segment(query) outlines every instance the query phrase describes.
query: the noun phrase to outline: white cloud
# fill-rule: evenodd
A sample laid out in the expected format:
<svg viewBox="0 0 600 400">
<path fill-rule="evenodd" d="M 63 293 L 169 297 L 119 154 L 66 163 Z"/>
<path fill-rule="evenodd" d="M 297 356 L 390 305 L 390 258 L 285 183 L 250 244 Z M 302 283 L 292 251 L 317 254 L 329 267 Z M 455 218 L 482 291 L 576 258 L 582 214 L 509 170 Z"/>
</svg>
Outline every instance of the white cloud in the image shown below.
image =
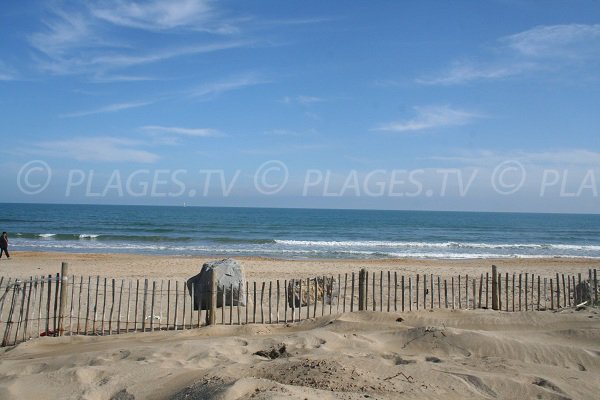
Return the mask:
<svg viewBox="0 0 600 400">
<path fill-rule="evenodd" d="M 504 37 L 500 40 L 505 42 L 508 46 L 526 56 L 533 57 L 582 57 L 588 55 L 589 50 L 593 52 L 597 55 L 600 54 L 600 24 L 591 25 L 579 24 L 567 24 L 563 25 L 538 26 L 526 31 Z"/>
<path fill-rule="evenodd" d="M 461 84 L 475 81 L 504 79 L 534 72 L 563 70 L 577 62 L 587 61 L 600 58 L 600 24 L 591 25 L 579 24 L 538 26 L 528 30 L 499 38 L 498 45 L 493 47 L 494 58 L 488 61 L 480 62 L 454 62 L 448 69 L 437 75 L 417 78 L 416 82 L 421 84 L 438 85 L 446 85 Z"/>
<path fill-rule="evenodd" d="M 325 101 L 325 99 L 320 97 L 312 96 L 300 95 L 295 97 L 289 96 L 285 96 L 281 101 L 286 104 L 291 104 L 296 103 L 302 105 L 308 105 Z"/>
<path fill-rule="evenodd" d="M 15 80 L 17 79 L 17 75 L 15 71 L 11 68 L 1 61 L 0 62 L 0 81 L 10 81 Z"/>
<path fill-rule="evenodd" d="M 119 162 L 152 163 L 159 159 L 158 155 L 147 151 L 138 149 L 133 147 L 142 144 L 136 141 L 109 137 L 94 137 L 90 138 L 80 137 L 67 140 L 62 140 L 43 142 L 36 145 L 30 152 L 43 155 L 55 157 L 64 157 L 82 161 Z"/>
<path fill-rule="evenodd" d="M 374 129 L 378 131 L 399 132 L 410 132 L 449 126 L 463 125 L 467 124 L 473 120 L 480 117 L 478 114 L 462 110 L 450 108 L 449 106 L 430 106 L 426 107 L 414 107 L 416 114 L 414 118 L 402 121 L 388 123 L 380 125 Z"/>
<path fill-rule="evenodd" d="M 147 1 L 128 1 L 118 0 L 90 6 L 91 13 L 96 17 L 115 25 L 132 28 L 155 31 L 161 31 L 175 29 L 189 29 L 198 30 L 221 34 L 229 34 L 238 30 L 228 22 L 218 18 L 220 14 L 213 6 L 214 2 L 203 0 L 177 0 L 163 1 L 159 0 Z"/>
<path fill-rule="evenodd" d="M 314 129 L 309 129 L 305 131 L 300 131 L 285 129 L 272 129 L 274 130 L 265 131 L 264 134 L 268 136 L 291 137 L 300 137 L 313 136 L 317 134 L 317 131 Z"/>
<path fill-rule="evenodd" d="M 506 63 L 502 65 L 478 65 L 473 63 L 459 62 L 455 62 L 448 70 L 438 76 L 427 78 L 419 78 L 415 81 L 420 84 L 433 85 L 449 85 L 466 83 L 478 80 L 491 80 L 507 78 L 513 76 L 518 75 L 532 69 L 536 68 L 536 64 L 523 62 L 521 63 Z"/>
<path fill-rule="evenodd" d="M 101 73 L 109 69 L 118 69 L 143 64 L 158 62 L 172 58 L 219 51 L 248 45 L 249 41 L 242 40 L 222 42 L 210 42 L 200 43 L 196 35 L 164 37 L 159 43 L 166 43 L 157 48 L 153 42 L 142 44 L 136 41 L 135 36 L 123 36 L 118 29 L 139 28 L 165 33 L 173 29 L 186 29 L 223 34 L 229 34 L 236 29 L 228 24 L 214 8 L 211 2 L 200 0 L 185 0 L 137 2 L 121 0 L 96 2 L 78 6 L 74 3 L 68 8 L 50 7 L 43 23 L 45 28 L 30 35 L 28 39 L 31 46 L 40 52 L 32 56 L 42 70 L 55 74 Z M 123 41 L 122 37 L 127 37 L 128 42 Z M 182 38 L 191 43 L 186 45 Z"/>
<path fill-rule="evenodd" d="M 586 149 L 563 149 L 559 150 L 529 151 L 517 150 L 502 152 L 486 150 L 470 151 L 463 151 L 454 156 L 443 156 L 431 157 L 431 159 L 443 161 L 451 161 L 474 166 L 485 166 L 496 165 L 501 162 L 509 160 L 516 160 L 525 164 L 530 164 L 542 166 L 587 166 L 597 168 L 600 164 L 600 152 L 591 151 Z"/>
<path fill-rule="evenodd" d="M 209 128 L 194 128 L 172 127 L 161 126 L 151 125 L 140 127 L 141 131 L 142 130 L 149 133 L 156 134 L 161 134 L 161 133 L 187 136 L 196 137 L 211 137 L 220 136 L 221 134 L 218 130 Z"/>
<path fill-rule="evenodd" d="M 70 113 L 61 115 L 61 117 L 70 118 L 74 117 L 78 117 L 96 114 L 105 113 L 109 113 L 116 112 L 128 109 L 135 108 L 143 107 L 155 103 L 152 101 L 143 101 L 145 102 L 140 102 L 120 103 L 112 104 L 95 109 L 91 110 Z"/>
<path fill-rule="evenodd" d="M 270 82 L 261 78 L 254 74 L 248 74 L 243 76 L 221 81 L 208 83 L 202 85 L 190 91 L 189 94 L 192 97 L 201 97 L 205 98 L 219 95 L 226 92 Z"/>
</svg>

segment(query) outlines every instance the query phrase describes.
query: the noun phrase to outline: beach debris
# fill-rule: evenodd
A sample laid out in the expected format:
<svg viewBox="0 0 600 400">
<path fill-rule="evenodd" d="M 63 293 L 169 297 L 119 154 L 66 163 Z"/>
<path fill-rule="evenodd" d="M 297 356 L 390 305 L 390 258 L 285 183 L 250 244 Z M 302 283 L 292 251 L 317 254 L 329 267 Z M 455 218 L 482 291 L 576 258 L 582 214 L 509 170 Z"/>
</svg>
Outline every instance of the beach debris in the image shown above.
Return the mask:
<svg viewBox="0 0 600 400">
<path fill-rule="evenodd" d="M 275 348 L 273 348 L 269 350 L 261 350 L 254 353 L 252 354 L 256 355 L 270 359 L 276 359 L 282 357 L 287 356 L 286 346 L 287 345 L 283 344 Z"/>
<path fill-rule="evenodd" d="M 294 306 L 295 307 L 306 306 L 308 303 L 313 304 L 323 300 L 323 296 L 325 296 L 325 304 L 334 304 L 334 299 L 339 298 L 339 288 L 337 280 L 332 277 L 318 277 L 310 281 L 310 291 L 304 279 L 301 286 L 300 280 L 291 280 L 288 284 L 288 296 L 287 300 L 290 307 Z"/>
<path fill-rule="evenodd" d="M 128 390 L 125 389 L 123 389 L 113 395 L 110 399 L 111 400 L 133 400 L 136 398 L 130 393 L 126 391 Z"/>
<path fill-rule="evenodd" d="M 237 306 L 239 301 L 239 305 L 246 306 L 247 302 L 244 290 L 239 291 L 240 283 L 242 286 L 246 279 L 244 269 L 240 263 L 233 259 L 228 258 L 220 260 L 210 261 L 203 264 L 200 273 L 188 279 L 186 283 L 190 296 L 193 294 L 194 298 L 194 310 L 202 309 L 208 310 L 210 302 L 210 271 L 216 272 L 217 292 L 217 307 L 223 307 L 223 287 L 225 290 L 225 306 L 233 305 Z M 231 293 L 233 290 L 233 303 L 232 305 Z"/>
<path fill-rule="evenodd" d="M 145 317 L 146 320 L 151 319 L 157 320 L 161 320 L 161 316 L 157 315 L 151 316 L 153 315 L 149 315 Z"/>
<path fill-rule="evenodd" d="M 585 280 L 575 285 L 574 298 L 576 304 L 582 303 L 588 300 L 592 297 L 592 288 L 589 281 Z"/>
</svg>

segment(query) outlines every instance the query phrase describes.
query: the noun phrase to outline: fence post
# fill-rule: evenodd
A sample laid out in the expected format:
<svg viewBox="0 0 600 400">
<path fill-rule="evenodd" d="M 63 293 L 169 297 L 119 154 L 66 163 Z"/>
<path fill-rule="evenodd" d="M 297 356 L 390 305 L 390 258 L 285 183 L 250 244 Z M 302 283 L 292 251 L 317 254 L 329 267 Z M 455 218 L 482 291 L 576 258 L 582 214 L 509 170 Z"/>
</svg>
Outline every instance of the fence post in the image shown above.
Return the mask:
<svg viewBox="0 0 600 400">
<path fill-rule="evenodd" d="M 64 310 L 66 306 L 67 299 L 68 279 L 68 262 L 62 262 L 61 269 L 61 277 L 60 294 L 59 317 L 59 336 L 62 336 L 64 333 Z"/>
<path fill-rule="evenodd" d="M 499 297 L 498 288 L 498 280 L 497 267 L 494 265 L 492 265 L 492 309 L 494 310 L 498 310 L 498 295 Z"/>
<path fill-rule="evenodd" d="M 365 277 L 367 273 L 366 269 L 362 268 L 359 272 L 359 311 L 364 311 L 366 307 L 366 299 L 365 292 L 366 286 Z"/>
<path fill-rule="evenodd" d="M 210 272 L 210 312 L 208 324 L 213 326 L 216 322 L 217 298 L 217 288 L 216 273 L 214 269 L 211 269 Z"/>
</svg>

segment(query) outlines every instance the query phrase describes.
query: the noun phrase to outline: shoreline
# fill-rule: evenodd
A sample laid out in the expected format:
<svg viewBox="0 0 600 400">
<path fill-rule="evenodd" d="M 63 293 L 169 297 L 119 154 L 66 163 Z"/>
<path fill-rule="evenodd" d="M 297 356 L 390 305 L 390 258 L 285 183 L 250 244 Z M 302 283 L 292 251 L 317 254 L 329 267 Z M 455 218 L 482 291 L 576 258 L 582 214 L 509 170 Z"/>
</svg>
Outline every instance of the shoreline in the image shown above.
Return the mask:
<svg viewBox="0 0 600 400">
<path fill-rule="evenodd" d="M 243 264 L 248 279 L 264 280 L 271 279 L 287 279 L 299 277 L 311 277 L 323 275 L 335 275 L 356 272 L 361 268 L 367 268 L 369 272 L 392 271 L 401 274 L 429 274 L 451 276 L 466 274 L 479 275 L 491 271 L 491 266 L 496 265 L 501 273 L 531 273 L 544 276 L 550 276 L 558 273 L 587 275 L 589 269 L 597 268 L 600 263 L 598 259 L 582 258 L 526 258 L 448 259 L 439 258 L 425 259 L 404 258 L 382 259 L 282 259 L 258 256 L 230 256 Z M 121 278 L 186 279 L 198 273 L 204 262 L 225 257 L 221 256 L 169 255 L 156 255 L 125 253 L 80 253 L 15 251 L 10 260 L 0 258 L 0 276 L 16 278 L 54 274 L 60 272 L 61 262 L 68 262 L 71 275 L 98 276 Z"/>
</svg>

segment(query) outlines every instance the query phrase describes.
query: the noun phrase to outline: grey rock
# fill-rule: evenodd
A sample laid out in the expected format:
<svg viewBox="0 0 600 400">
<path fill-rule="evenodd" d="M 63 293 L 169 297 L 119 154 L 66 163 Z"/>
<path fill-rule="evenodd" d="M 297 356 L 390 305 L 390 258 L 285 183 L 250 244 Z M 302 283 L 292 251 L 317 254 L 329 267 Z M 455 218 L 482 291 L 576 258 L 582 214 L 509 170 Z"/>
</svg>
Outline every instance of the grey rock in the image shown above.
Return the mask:
<svg viewBox="0 0 600 400">
<path fill-rule="evenodd" d="M 209 307 L 210 295 L 210 271 L 215 271 L 216 275 L 217 288 L 217 307 L 223 307 L 223 290 L 225 290 L 225 306 L 232 305 L 237 306 L 239 301 L 239 306 L 246 306 L 246 297 L 243 288 L 246 281 L 244 270 L 242 265 L 235 260 L 231 259 L 225 259 L 206 262 L 202 267 L 200 273 L 188 279 L 186 283 L 190 296 L 193 294 L 194 300 L 194 310 L 202 309 L 206 311 Z M 232 303 L 231 294 L 233 290 L 233 305 Z M 241 284 L 242 291 L 238 291 Z"/>
</svg>

